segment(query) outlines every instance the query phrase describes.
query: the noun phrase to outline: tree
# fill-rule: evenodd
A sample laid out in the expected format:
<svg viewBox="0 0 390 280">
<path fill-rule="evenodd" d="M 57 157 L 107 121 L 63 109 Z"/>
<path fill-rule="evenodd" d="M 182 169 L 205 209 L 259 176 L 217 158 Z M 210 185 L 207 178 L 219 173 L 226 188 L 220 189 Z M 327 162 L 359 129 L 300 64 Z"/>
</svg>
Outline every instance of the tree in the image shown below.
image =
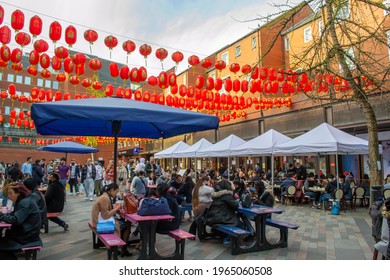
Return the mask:
<svg viewBox="0 0 390 280">
<path fill-rule="evenodd" d="M 378 148 L 378 125 L 371 97 L 381 94 L 388 94 L 390 90 L 389 77 L 390 66 L 389 59 L 389 49 L 390 31 L 385 30 L 390 28 L 390 16 L 386 15 L 390 12 L 389 5 L 369 0 L 314 0 L 305 2 L 313 8 L 313 14 L 301 23 L 296 23 L 293 28 L 287 29 L 288 24 L 305 5 L 303 4 L 293 7 L 288 2 L 282 5 L 273 5 L 281 11 L 271 16 L 278 17 L 279 31 L 269 44 L 268 51 L 264 53 L 260 60 L 272 49 L 276 41 L 281 37 L 288 38 L 297 29 L 307 27 L 307 34 L 304 33 L 306 44 L 296 45 L 291 44 L 288 54 L 289 68 L 301 70 L 296 86 L 298 90 L 302 92 L 309 98 L 324 104 L 336 101 L 353 102 L 363 111 L 367 124 L 369 147 L 369 165 L 371 185 L 381 185 L 382 181 L 377 162 L 380 160 Z M 304 74 L 308 77 L 307 88 L 303 87 L 302 78 Z M 269 15 L 265 17 L 259 17 L 255 20 L 269 20 Z M 283 19 L 282 24 L 279 17 Z"/>
</svg>

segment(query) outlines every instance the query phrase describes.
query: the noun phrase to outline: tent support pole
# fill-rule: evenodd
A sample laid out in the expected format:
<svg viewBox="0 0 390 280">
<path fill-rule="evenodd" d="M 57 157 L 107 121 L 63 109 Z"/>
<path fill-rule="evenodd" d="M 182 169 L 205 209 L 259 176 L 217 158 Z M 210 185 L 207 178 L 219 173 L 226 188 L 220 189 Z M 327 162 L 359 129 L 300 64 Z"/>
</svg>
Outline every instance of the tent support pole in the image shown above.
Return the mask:
<svg viewBox="0 0 390 280">
<path fill-rule="evenodd" d="M 271 184 L 273 188 L 274 184 L 274 155 L 272 152 L 271 157 L 271 173 L 272 171 L 271 178 Z"/>
<path fill-rule="evenodd" d="M 317 156 L 318 166 L 318 172 L 317 173 L 319 179 L 320 177 L 320 155 L 318 152 Z"/>
<path fill-rule="evenodd" d="M 195 172 L 194 177 L 195 184 L 197 181 L 197 162 L 196 153 L 195 151 L 194 164 L 194 174 Z"/>
<path fill-rule="evenodd" d="M 230 158 L 228 155 L 228 174 L 227 172 L 228 176 L 228 180 L 230 180 Z"/>
<path fill-rule="evenodd" d="M 116 183 L 117 175 L 117 160 L 118 142 L 118 136 L 120 132 L 121 126 L 121 121 L 113 121 L 112 124 L 112 131 L 114 135 L 114 183 Z"/>
<path fill-rule="evenodd" d="M 339 182 L 338 177 L 339 179 L 338 169 L 339 171 L 338 164 L 338 154 L 336 151 L 336 160 L 335 158 L 336 164 L 336 173 L 335 171 L 336 175 L 337 185 L 337 190 L 339 187 Z"/>
</svg>

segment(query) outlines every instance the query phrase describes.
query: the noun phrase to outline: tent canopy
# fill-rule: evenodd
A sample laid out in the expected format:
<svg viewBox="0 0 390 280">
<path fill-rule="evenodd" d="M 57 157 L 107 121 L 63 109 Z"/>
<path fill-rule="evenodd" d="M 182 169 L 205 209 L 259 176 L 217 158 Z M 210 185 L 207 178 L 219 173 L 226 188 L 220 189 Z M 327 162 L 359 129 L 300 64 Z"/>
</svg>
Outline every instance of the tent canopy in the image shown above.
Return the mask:
<svg viewBox="0 0 390 280">
<path fill-rule="evenodd" d="M 367 154 L 369 145 L 368 141 L 362 139 L 349 134 L 338 129 L 326 123 L 324 123 L 299 136 L 282 144 L 275 146 L 275 155 L 292 154 Z"/>
<path fill-rule="evenodd" d="M 179 142 L 172 146 L 166 149 L 155 154 L 154 156 L 156 159 L 161 158 L 171 158 L 172 153 L 180 151 L 190 147 L 190 146 L 182 141 L 179 141 Z"/>
<path fill-rule="evenodd" d="M 233 134 L 232 134 L 227 137 L 212 145 L 207 148 L 201 150 L 201 151 L 197 152 L 196 157 L 228 157 L 231 155 L 230 152 L 231 149 L 245 143 L 247 143 L 242 139 Z"/>
<path fill-rule="evenodd" d="M 239 146 L 232 148 L 231 153 L 232 156 L 259 155 L 270 155 L 273 153 L 275 145 L 282 144 L 292 139 L 270 128 L 266 133 L 262 134 L 251 140 Z"/>
<path fill-rule="evenodd" d="M 91 136 L 109 136 L 128 137 L 151 138 L 156 139 L 161 138 L 167 138 L 178 135 L 191 132 L 218 128 L 218 117 L 156 104 L 120 98 L 96 98 L 94 99 L 83 99 L 42 103 L 36 103 L 32 105 L 31 114 L 36 126 L 38 133 L 44 135 L 68 135 Z M 114 125 L 119 125 L 119 132 L 116 126 Z M 117 129 L 117 135 L 114 134 Z"/>
<path fill-rule="evenodd" d="M 61 142 L 37 148 L 38 151 L 60 152 L 69 153 L 82 154 L 91 153 L 95 153 L 99 151 L 99 149 L 91 147 L 74 142 L 68 141 L 64 141 L 66 142 Z"/>
<path fill-rule="evenodd" d="M 183 150 L 177 151 L 171 154 L 171 157 L 174 158 L 192 158 L 196 157 L 197 153 L 202 150 L 209 147 L 213 144 L 204 138 L 203 138 L 191 146 Z"/>
</svg>

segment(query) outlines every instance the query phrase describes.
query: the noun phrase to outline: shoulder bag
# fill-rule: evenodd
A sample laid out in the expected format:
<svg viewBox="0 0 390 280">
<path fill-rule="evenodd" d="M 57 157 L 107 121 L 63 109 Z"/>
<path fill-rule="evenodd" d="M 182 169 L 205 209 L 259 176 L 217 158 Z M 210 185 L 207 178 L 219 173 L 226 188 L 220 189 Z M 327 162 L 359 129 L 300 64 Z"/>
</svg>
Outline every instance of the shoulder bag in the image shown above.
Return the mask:
<svg viewBox="0 0 390 280">
<path fill-rule="evenodd" d="M 171 214 L 171 211 L 169 207 L 167 199 L 165 197 L 161 197 L 157 199 L 149 198 L 148 197 L 142 199 L 137 213 L 141 216 L 148 216 L 163 215 L 167 215 Z"/>
</svg>

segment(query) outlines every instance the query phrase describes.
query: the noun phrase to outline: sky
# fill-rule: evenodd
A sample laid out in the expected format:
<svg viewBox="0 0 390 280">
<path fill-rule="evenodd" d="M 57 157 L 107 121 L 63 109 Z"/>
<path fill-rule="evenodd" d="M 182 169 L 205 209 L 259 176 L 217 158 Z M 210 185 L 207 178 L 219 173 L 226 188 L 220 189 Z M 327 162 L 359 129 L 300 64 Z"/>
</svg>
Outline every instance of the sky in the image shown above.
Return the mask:
<svg viewBox="0 0 390 280">
<path fill-rule="evenodd" d="M 10 26 L 12 12 L 19 8 L 25 15 L 25 22 L 23 31 L 28 32 L 30 18 L 36 14 L 43 20 L 43 30 L 38 39 L 43 39 L 49 42 L 49 24 L 56 20 L 60 22 L 63 31 L 62 38 L 66 27 L 71 24 L 76 27 L 78 39 L 72 50 L 90 53 L 89 44 L 83 37 L 84 31 L 90 28 L 98 32 L 99 38 L 92 47 L 92 54 L 110 60 L 110 52 L 104 44 L 104 38 L 109 35 L 113 35 L 118 38 L 119 44 L 111 53 L 111 60 L 126 64 L 126 55 L 121 46 L 124 41 L 133 40 L 138 48 L 129 57 L 129 68 L 145 66 L 145 62 L 138 50 L 139 46 L 146 43 L 152 46 L 152 52 L 147 61 L 148 75 L 156 75 L 162 71 L 174 66 L 170 56 L 174 51 L 179 50 L 184 54 L 184 60 L 180 63 L 178 73 L 188 67 L 187 58 L 191 55 L 198 55 L 201 59 L 213 53 L 249 33 L 263 23 L 255 19 L 261 16 L 265 16 L 273 10 L 272 4 L 264 0 L 255 1 L 251 0 L 138 0 L 66 0 L 41 0 L 37 1 L 25 0 L 0 0 L 0 5 L 5 9 L 4 24 Z M 155 50 L 161 47 L 167 49 L 169 54 L 163 65 L 155 56 Z M 64 38 L 56 44 L 66 46 Z M 10 48 L 14 48 L 18 45 L 12 40 Z M 54 45 L 50 43 L 49 55 L 54 49 Z M 23 50 L 29 52 L 32 48 L 31 44 Z"/>
</svg>

